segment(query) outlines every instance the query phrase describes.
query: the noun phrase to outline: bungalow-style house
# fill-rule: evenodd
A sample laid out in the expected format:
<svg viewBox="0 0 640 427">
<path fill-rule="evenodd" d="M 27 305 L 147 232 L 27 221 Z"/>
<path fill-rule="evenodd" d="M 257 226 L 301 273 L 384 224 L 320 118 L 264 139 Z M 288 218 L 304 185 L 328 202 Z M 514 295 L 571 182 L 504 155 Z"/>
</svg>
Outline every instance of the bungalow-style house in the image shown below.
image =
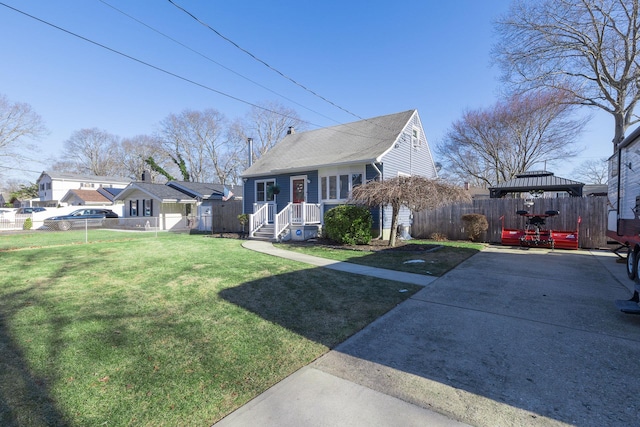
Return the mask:
<svg viewBox="0 0 640 427">
<path fill-rule="evenodd" d="M 108 188 L 124 188 L 129 184 L 130 180 L 125 178 L 85 175 L 69 173 L 65 173 L 49 172 L 43 171 L 37 180 L 39 201 L 34 205 L 46 207 L 55 207 L 63 203 L 61 199 L 66 195 L 69 190 L 96 190 L 101 187 Z"/>
<path fill-rule="evenodd" d="M 190 229 L 189 216 L 195 208 L 197 199 L 165 184 L 158 184 L 141 181 L 131 183 L 126 187 L 114 198 L 114 202 L 124 202 L 123 215 L 127 226 L 156 227 L 161 230 L 186 231 Z"/>
<path fill-rule="evenodd" d="M 250 237 L 303 240 L 317 236 L 325 211 L 348 201 L 352 188 L 371 180 L 382 180 L 400 176 L 418 175 L 433 178 L 437 177 L 436 169 L 417 109 L 311 131 L 297 133 L 291 128 L 286 136 L 245 171 L 242 176 L 244 182 L 243 211 L 250 214 L 249 227 Z M 390 235 L 391 208 L 373 209 L 375 234 L 385 239 Z M 411 212 L 406 209 L 401 212 L 399 223 L 406 225 L 411 222 Z"/>
<path fill-rule="evenodd" d="M 237 201 L 232 203 L 240 203 L 242 196 L 242 186 L 206 183 L 189 182 L 181 181 L 169 181 L 166 185 L 190 196 L 196 199 L 197 203 L 196 211 L 192 213 L 194 222 L 191 227 L 200 231 L 211 231 L 213 218 L 214 207 L 227 202 Z"/>
</svg>

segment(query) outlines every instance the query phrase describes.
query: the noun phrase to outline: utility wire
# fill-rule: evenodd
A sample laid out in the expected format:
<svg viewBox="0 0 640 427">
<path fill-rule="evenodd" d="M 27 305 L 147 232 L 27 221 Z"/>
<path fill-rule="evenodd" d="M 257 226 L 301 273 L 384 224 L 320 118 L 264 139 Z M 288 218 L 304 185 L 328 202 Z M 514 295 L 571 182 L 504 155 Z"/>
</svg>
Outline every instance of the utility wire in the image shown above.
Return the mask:
<svg viewBox="0 0 640 427">
<path fill-rule="evenodd" d="M 73 32 L 23 11 L 9 5 L 0 1 L 0 5 L 65 33 L 121 56 L 148 67 L 196 86 L 239 102 L 259 109 L 268 112 L 284 117 L 302 122 L 321 129 L 323 127 L 312 122 L 295 117 L 292 117 L 277 111 L 272 110 L 251 102 L 242 99 L 182 76 L 129 55 Z M 333 131 L 348 135 L 357 136 L 364 136 L 361 134 L 352 133 L 339 130 L 333 129 Z M 365 119 L 361 119 L 378 126 L 377 124 Z M 344 124 L 343 126 L 350 128 L 349 124 Z M 384 138 L 372 138 L 382 140 Z"/>
<path fill-rule="evenodd" d="M 249 51 L 243 48 L 229 38 L 225 36 L 205 22 L 201 20 L 193 14 L 177 4 L 172 0 L 167 1 L 203 26 L 207 28 L 226 41 L 252 58 L 304 90 L 310 93 L 333 106 L 361 120 L 365 120 L 364 118 L 340 106 L 315 92 L 272 66 Z"/>
<path fill-rule="evenodd" d="M 100 2 L 116 11 L 134 21 L 140 24 L 184 48 L 190 51 L 228 71 L 282 98 L 311 112 L 339 124 L 340 122 L 293 100 L 253 80 L 230 68 L 218 62 L 206 55 L 173 38 L 170 36 L 153 27 L 110 4 L 104 0 L 99 0 Z"/>
<path fill-rule="evenodd" d="M 44 20 L 13 7 L 0 1 L 0 5 L 33 19 L 44 24 L 97 46 L 136 62 L 161 72 L 189 83 L 204 89 L 234 100 L 253 107 L 288 118 L 294 120 L 298 120 L 320 128 L 320 125 L 283 114 L 231 95 L 190 79 L 144 61 L 92 40 Z"/>
</svg>

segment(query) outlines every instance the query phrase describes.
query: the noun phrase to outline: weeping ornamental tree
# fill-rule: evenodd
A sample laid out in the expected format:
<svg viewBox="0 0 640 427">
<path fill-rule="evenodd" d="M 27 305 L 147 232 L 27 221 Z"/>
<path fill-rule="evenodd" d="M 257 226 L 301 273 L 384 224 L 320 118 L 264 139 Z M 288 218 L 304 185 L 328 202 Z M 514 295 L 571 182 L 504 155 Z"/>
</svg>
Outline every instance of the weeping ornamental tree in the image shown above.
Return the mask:
<svg viewBox="0 0 640 427">
<path fill-rule="evenodd" d="M 383 181 L 371 181 L 353 189 L 351 197 L 352 202 L 372 207 L 383 206 L 391 206 L 392 210 L 391 232 L 388 246 L 395 246 L 397 237 L 398 219 L 401 207 L 405 206 L 413 211 L 418 211 L 430 208 L 434 208 L 458 201 L 469 201 L 469 194 L 461 188 L 438 180 L 415 176 L 407 177 L 401 176 Z"/>
</svg>

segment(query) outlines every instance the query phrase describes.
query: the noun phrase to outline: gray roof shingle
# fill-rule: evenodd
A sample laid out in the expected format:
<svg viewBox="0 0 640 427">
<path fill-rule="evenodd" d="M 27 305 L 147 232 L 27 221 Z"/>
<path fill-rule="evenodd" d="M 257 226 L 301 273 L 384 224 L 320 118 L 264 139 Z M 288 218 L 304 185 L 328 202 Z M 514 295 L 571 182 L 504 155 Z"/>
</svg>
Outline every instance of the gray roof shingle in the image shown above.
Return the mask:
<svg viewBox="0 0 640 427">
<path fill-rule="evenodd" d="M 290 134 L 286 136 L 242 174 L 243 177 L 259 176 L 269 174 L 293 172 L 335 165 L 355 163 L 369 163 L 377 160 L 392 147 L 413 115 L 417 110 L 408 111 L 310 131 Z"/>
<path fill-rule="evenodd" d="M 115 197 L 116 200 L 124 200 L 131 191 L 139 190 L 149 195 L 150 197 L 167 202 L 188 201 L 194 201 L 196 199 L 174 188 L 168 186 L 164 184 L 159 184 L 139 181 L 130 183 L 126 188 Z"/>
</svg>

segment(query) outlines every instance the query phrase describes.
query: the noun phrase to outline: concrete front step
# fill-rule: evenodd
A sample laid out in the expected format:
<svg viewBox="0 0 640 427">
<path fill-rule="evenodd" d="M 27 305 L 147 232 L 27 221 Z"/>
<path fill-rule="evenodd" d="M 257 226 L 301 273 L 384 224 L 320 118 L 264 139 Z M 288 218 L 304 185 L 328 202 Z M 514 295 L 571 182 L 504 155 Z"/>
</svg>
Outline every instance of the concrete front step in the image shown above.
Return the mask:
<svg viewBox="0 0 640 427">
<path fill-rule="evenodd" d="M 254 232 L 254 234 L 253 238 L 257 240 L 276 241 L 273 237 L 274 231 L 274 226 L 272 225 L 267 225 L 263 226 Z"/>
</svg>

